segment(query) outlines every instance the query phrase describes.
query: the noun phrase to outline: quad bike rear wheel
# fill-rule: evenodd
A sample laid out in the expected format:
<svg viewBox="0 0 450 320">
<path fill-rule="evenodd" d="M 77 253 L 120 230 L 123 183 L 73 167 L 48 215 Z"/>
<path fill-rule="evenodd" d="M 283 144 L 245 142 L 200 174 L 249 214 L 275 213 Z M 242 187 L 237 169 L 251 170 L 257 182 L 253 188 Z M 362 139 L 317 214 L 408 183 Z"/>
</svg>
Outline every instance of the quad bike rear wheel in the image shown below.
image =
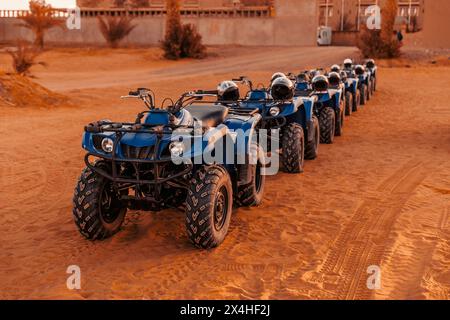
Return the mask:
<svg viewBox="0 0 450 320">
<path fill-rule="evenodd" d="M 371 95 L 373 96 L 375 92 L 375 78 L 371 78 L 370 83 L 371 81 Z"/>
<path fill-rule="evenodd" d="M 305 147 L 305 159 L 308 160 L 313 160 L 317 158 L 320 141 L 320 129 L 318 117 L 314 116 L 312 117 L 313 125 L 314 136 L 311 141 L 307 141 Z"/>
<path fill-rule="evenodd" d="M 238 187 L 236 198 L 236 202 L 239 206 L 246 207 L 257 206 L 261 204 L 263 197 L 265 185 L 264 163 L 265 163 L 264 157 L 263 150 L 256 145 L 252 145 L 252 149 L 251 152 L 257 152 L 254 154 L 257 158 L 256 164 L 252 163 L 244 165 L 243 171 L 250 169 L 252 177 L 251 178 L 251 183 L 244 185 Z"/>
<path fill-rule="evenodd" d="M 303 172 L 304 163 L 305 157 L 305 146 L 304 133 L 303 129 L 299 124 L 295 123 L 290 123 L 284 130 L 282 137 L 282 162 L 284 167 L 287 172 L 292 173 L 299 173 Z"/>
<path fill-rule="evenodd" d="M 326 107 L 321 110 L 319 117 L 320 129 L 320 136 L 321 134 L 320 142 L 326 144 L 332 144 L 334 140 L 335 133 L 336 127 L 336 123 L 335 119 L 336 117 L 335 112 L 332 108 L 328 107 Z"/>
<path fill-rule="evenodd" d="M 89 168 L 85 168 L 82 173 L 75 189 L 73 201 L 73 212 L 74 220 L 81 234 L 86 238 L 92 240 L 101 240 L 112 236 L 120 230 L 126 214 L 127 208 L 126 204 L 119 199 L 120 195 L 114 188 L 111 182 L 93 171 Z M 105 167 L 101 169 L 107 170 L 107 166 L 101 162 L 97 162 L 96 166 Z"/>
<path fill-rule="evenodd" d="M 345 103 L 346 101 L 345 108 L 345 114 L 346 116 L 350 116 L 352 114 L 353 104 L 353 96 L 351 92 L 346 92 Z"/>
<path fill-rule="evenodd" d="M 367 87 L 364 83 L 361 87 L 360 96 L 360 105 L 366 105 L 367 101 Z"/>
<path fill-rule="evenodd" d="M 213 248 L 219 245 L 223 242 L 228 231 L 231 217 L 233 201 L 233 193 L 231 179 L 226 169 L 221 166 L 213 165 L 215 166 L 204 166 L 198 169 L 193 179 L 189 189 L 186 201 L 186 229 L 189 239 L 198 247 L 205 249 Z"/>
</svg>

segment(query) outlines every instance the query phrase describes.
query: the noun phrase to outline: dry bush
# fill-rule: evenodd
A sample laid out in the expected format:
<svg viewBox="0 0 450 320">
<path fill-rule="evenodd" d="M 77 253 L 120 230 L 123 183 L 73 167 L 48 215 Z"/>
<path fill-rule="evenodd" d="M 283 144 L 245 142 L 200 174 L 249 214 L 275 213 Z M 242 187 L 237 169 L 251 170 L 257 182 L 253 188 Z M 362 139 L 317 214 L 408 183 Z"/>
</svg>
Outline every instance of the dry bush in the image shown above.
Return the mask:
<svg viewBox="0 0 450 320">
<path fill-rule="evenodd" d="M 27 16 L 19 17 L 24 23 L 20 25 L 29 29 L 35 34 L 35 46 L 41 49 L 45 48 L 44 47 L 44 36 L 46 31 L 54 27 L 58 26 L 62 26 L 64 22 L 62 19 L 56 18 L 53 15 L 55 11 L 51 6 L 46 4 L 44 0 L 31 0 L 29 4 L 30 8 L 30 12 Z"/>
<path fill-rule="evenodd" d="M 100 30 L 103 36 L 111 48 L 117 48 L 120 41 L 130 34 L 131 32 L 136 26 L 131 23 L 133 19 L 126 16 L 116 17 L 109 17 L 103 18 L 99 16 L 98 21 Z"/>
<path fill-rule="evenodd" d="M 201 59 L 206 57 L 206 49 L 202 42 L 202 37 L 198 32 L 195 26 L 191 24 L 187 24 L 182 26 L 181 52 L 180 57 L 183 58 L 189 57 L 197 59 Z"/>
<path fill-rule="evenodd" d="M 182 25 L 181 20 L 178 0 L 167 0 L 166 32 L 165 37 L 161 44 L 161 46 L 164 51 L 164 57 L 168 59 L 177 59 L 190 57 L 195 58 L 204 58 L 206 55 L 206 49 L 202 42 L 202 38 L 195 27 L 192 24 Z"/>
<path fill-rule="evenodd" d="M 396 39 L 395 35 L 394 26 L 397 13 L 397 0 L 386 0 L 384 7 L 382 9 L 382 23 L 381 30 L 369 30 L 365 27 L 363 27 L 358 40 L 358 47 L 361 51 L 364 57 L 383 58 L 395 58 L 400 56 L 401 43 Z"/>
<path fill-rule="evenodd" d="M 37 65 L 47 65 L 43 62 L 37 62 L 36 59 L 40 52 L 38 51 L 24 42 L 19 42 L 17 46 L 16 50 L 8 50 L 7 53 L 12 57 L 13 61 L 13 68 L 17 74 L 24 75 L 30 75 L 29 71 L 32 66 Z"/>
</svg>

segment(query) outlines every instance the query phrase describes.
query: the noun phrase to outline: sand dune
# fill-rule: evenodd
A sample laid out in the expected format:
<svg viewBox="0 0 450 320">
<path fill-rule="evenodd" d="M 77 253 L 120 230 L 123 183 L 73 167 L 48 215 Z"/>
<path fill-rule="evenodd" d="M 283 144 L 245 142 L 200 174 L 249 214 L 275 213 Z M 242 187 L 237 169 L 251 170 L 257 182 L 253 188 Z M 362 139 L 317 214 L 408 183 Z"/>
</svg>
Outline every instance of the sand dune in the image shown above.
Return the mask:
<svg viewBox="0 0 450 320">
<path fill-rule="evenodd" d="M 0 167 L 0 299 L 41 298 L 97 299 L 108 298 L 143 299 L 268 299 L 450 299 L 450 116 L 448 88 L 450 75 L 448 67 L 381 68 L 379 90 L 367 106 L 347 119 L 343 136 L 332 145 L 321 145 L 319 159 L 307 163 L 304 175 L 281 174 L 269 178 L 263 205 L 258 208 L 235 210 L 229 235 L 223 245 L 213 251 L 200 251 L 192 247 L 185 236 L 183 213 L 170 210 L 155 214 L 130 211 L 124 229 L 112 239 L 95 243 L 84 240 L 77 232 L 71 217 L 71 199 L 76 180 L 83 166 L 80 142 L 83 125 L 96 119 L 128 120 L 143 108 L 137 103 L 116 99 L 134 84 L 135 69 L 125 75 L 124 82 L 104 81 L 100 89 L 91 83 L 107 78 L 108 73 L 93 75 L 85 71 L 62 83 L 63 65 L 55 52 L 52 59 L 62 65 L 58 69 L 36 70 L 40 82 L 71 97 L 75 106 L 47 109 L 1 107 L 0 112 L 0 134 L 4 137 L 1 142 Z M 220 66 L 213 67 L 216 57 L 206 61 L 156 67 L 160 76 L 146 80 L 143 72 L 137 77 L 161 95 L 176 96 L 183 91 L 198 88 L 209 88 L 220 80 L 236 76 L 237 66 L 221 71 Z M 273 69 L 286 70 L 289 60 L 302 52 L 293 71 L 314 63 L 313 54 L 317 54 L 317 61 L 341 59 L 330 52 L 282 48 L 279 60 L 267 58 L 251 65 L 248 75 L 257 81 L 267 81 Z M 79 265 L 82 273 L 82 291 L 69 291 L 66 287 L 66 267 L 73 264 Z M 367 290 L 367 267 L 375 264 L 381 268 L 381 289 Z M 191 74 L 198 63 L 203 71 L 198 77 Z M 252 53 L 247 51 L 240 62 L 251 60 Z M 119 70 L 113 69 L 109 77 L 114 78 Z M 179 70 L 176 77 L 170 76 L 175 67 Z"/>
</svg>

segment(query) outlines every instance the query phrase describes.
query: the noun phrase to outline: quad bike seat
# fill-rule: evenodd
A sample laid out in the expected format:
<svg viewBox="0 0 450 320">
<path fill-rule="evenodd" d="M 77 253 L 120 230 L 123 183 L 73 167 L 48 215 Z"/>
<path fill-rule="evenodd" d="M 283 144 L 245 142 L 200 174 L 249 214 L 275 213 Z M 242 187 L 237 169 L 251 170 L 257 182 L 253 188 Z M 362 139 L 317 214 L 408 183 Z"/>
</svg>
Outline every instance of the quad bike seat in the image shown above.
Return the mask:
<svg viewBox="0 0 450 320">
<path fill-rule="evenodd" d="M 228 108 L 224 106 L 213 104 L 206 104 L 204 105 L 190 105 L 185 108 L 195 119 L 202 122 L 203 126 L 210 127 L 216 127 L 224 121 L 228 114 Z"/>
</svg>

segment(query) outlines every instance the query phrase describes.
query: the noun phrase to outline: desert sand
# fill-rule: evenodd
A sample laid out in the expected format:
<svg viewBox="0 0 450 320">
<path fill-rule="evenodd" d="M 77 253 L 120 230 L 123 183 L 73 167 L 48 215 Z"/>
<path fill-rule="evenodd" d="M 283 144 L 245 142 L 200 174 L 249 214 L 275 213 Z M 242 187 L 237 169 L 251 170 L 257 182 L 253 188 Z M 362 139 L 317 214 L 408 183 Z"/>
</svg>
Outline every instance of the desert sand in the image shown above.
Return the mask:
<svg viewBox="0 0 450 320">
<path fill-rule="evenodd" d="M 32 68 L 38 83 L 70 98 L 71 105 L 0 106 L 0 298 L 7 299 L 120 299 L 450 299 L 450 108 L 449 103 L 450 69 L 446 63 L 399 65 L 382 64 L 378 92 L 366 107 L 346 119 L 344 136 L 336 139 L 334 145 L 321 145 L 319 159 L 306 163 L 305 174 L 294 175 L 282 173 L 268 179 L 263 206 L 256 208 L 234 210 L 228 237 L 220 247 L 210 251 L 196 250 L 185 237 L 183 213 L 171 210 L 156 213 L 130 211 L 122 231 L 113 238 L 99 242 L 86 241 L 78 232 L 72 220 L 72 196 L 76 181 L 83 167 L 83 151 L 80 146 L 83 125 L 97 119 L 130 120 L 143 108 L 139 102 L 121 101 L 117 98 L 133 87 L 146 86 L 155 90 L 158 97 L 175 97 L 184 91 L 200 88 L 212 88 L 220 81 L 245 73 L 257 82 L 266 82 L 274 71 L 297 71 L 318 65 L 328 66 L 356 53 L 353 48 L 268 48 L 266 52 L 250 48 L 216 49 L 212 58 L 202 61 L 167 62 L 160 59 L 157 50 L 52 50 L 41 56 L 50 66 Z M 81 267 L 81 290 L 71 291 L 66 288 L 66 269 L 70 264 Z M 380 266 L 382 288 L 373 291 L 367 288 L 367 268 L 372 265 Z M 0 63 L 8 66 L 8 57 L 0 54 Z"/>
</svg>

